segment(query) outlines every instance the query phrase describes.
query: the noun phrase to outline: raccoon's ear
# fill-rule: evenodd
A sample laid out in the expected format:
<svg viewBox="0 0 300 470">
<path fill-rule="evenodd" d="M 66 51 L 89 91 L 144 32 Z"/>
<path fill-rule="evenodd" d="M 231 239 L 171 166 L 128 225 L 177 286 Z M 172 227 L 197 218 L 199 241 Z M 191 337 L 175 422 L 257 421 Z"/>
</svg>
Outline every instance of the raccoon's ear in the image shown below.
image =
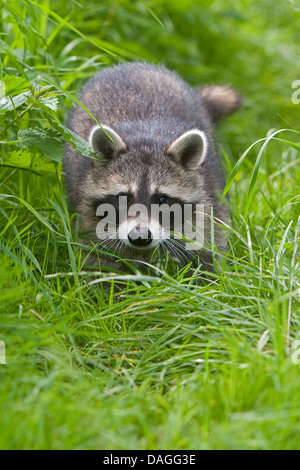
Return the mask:
<svg viewBox="0 0 300 470">
<path fill-rule="evenodd" d="M 199 88 L 195 88 L 196 93 L 201 97 L 208 112 L 210 118 L 213 123 L 217 122 L 221 117 L 229 115 L 235 111 L 241 106 L 242 102 L 241 96 L 233 89 L 228 86 L 208 86 L 210 87 Z"/>
<path fill-rule="evenodd" d="M 186 132 L 183 134 L 172 143 L 166 152 L 170 155 L 179 163 L 181 163 L 185 167 L 190 170 L 195 170 L 204 162 L 207 152 L 207 139 L 203 131 L 195 129 Z"/>
<path fill-rule="evenodd" d="M 112 129 L 106 125 L 102 125 L 102 127 L 97 126 L 93 128 L 90 135 L 89 142 L 91 146 L 93 151 L 99 155 L 102 159 L 108 160 L 116 157 L 120 153 L 126 151 L 126 145 L 120 136 Z"/>
</svg>

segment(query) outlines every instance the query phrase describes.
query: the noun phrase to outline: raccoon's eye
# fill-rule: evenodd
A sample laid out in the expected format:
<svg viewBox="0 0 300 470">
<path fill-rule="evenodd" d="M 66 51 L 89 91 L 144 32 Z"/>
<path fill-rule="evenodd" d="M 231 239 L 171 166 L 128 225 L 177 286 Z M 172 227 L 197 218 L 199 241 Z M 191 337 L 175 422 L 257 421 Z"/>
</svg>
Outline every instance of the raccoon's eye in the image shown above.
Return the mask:
<svg viewBox="0 0 300 470">
<path fill-rule="evenodd" d="M 161 205 L 165 204 L 170 205 L 170 203 L 169 199 L 165 196 L 160 196 L 157 198 L 157 202 L 160 206 Z"/>
</svg>

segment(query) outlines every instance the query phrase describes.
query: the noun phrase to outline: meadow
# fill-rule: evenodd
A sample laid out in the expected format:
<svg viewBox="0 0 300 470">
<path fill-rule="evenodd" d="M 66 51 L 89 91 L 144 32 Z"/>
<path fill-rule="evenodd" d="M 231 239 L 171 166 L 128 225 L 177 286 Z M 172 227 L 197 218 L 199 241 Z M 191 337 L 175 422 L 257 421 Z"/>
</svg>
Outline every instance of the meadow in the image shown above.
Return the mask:
<svg viewBox="0 0 300 470">
<path fill-rule="evenodd" d="M 6 345 L 0 356 L 0 449 L 297 449 L 300 445 L 300 259 L 300 139 L 298 90 L 299 68 L 300 10 L 299 1 L 249 0 L 147 0 L 78 1 L 48 0 L 0 0 L 0 340 Z M 61 165 L 65 139 L 83 152 L 89 152 L 87 144 L 66 128 L 65 119 L 83 83 L 97 71 L 112 64 L 136 60 L 164 64 L 192 85 L 231 84 L 244 97 L 241 109 L 219 125 L 215 133 L 230 196 L 232 223 L 227 229 L 230 247 L 209 277 L 199 268 L 153 267 L 145 273 L 132 266 L 132 274 L 86 271 L 79 246 L 77 217 L 68 210 Z M 109 279 L 111 290 L 103 289 L 103 281 Z"/>
</svg>

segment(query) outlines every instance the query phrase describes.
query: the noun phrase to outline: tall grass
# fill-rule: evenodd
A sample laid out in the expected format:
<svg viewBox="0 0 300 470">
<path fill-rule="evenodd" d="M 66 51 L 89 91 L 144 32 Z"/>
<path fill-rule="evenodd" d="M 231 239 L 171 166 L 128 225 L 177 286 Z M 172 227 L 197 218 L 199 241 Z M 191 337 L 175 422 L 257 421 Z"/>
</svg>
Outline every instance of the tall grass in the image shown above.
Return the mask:
<svg viewBox="0 0 300 470">
<path fill-rule="evenodd" d="M 298 78 L 298 56 L 295 47 L 298 31 L 299 13 L 292 3 L 254 2 L 202 2 L 161 0 L 146 2 L 119 0 L 111 2 L 78 2 L 46 1 L 1 1 L 0 46 L 2 97 L 0 108 L 1 169 L 0 186 L 0 339 L 6 344 L 6 364 L 0 364 L 1 386 L 1 449 L 176 449 L 296 449 L 300 441 L 299 414 L 300 370 L 293 358 L 295 339 L 299 338 L 300 274 L 299 266 L 300 200 L 298 107 L 291 102 L 291 83 Z M 232 83 L 244 97 L 244 108 L 216 130 L 230 194 L 232 224 L 227 229 L 230 242 L 228 253 L 223 253 L 214 274 L 204 277 L 201 268 L 170 269 L 166 266 L 133 273 L 84 272 L 84 253 L 78 250 L 78 227 L 75 216 L 68 211 L 61 171 L 64 138 L 79 148 L 85 145 L 64 126 L 65 116 L 83 82 L 100 69 L 114 63 L 128 60 L 145 60 L 165 64 L 178 72 L 193 85 L 204 83 Z M 102 287 L 107 278 L 112 288 L 108 291 Z M 203 282 L 193 282 L 203 276 Z"/>
</svg>

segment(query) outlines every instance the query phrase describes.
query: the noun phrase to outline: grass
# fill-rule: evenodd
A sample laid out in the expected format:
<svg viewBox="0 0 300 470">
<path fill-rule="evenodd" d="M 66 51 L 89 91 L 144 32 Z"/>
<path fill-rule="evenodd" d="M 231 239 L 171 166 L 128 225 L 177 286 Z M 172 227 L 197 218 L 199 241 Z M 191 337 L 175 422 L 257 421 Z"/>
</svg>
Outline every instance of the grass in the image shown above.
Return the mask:
<svg viewBox="0 0 300 470">
<path fill-rule="evenodd" d="M 300 443 L 299 408 L 300 366 L 292 362 L 294 340 L 300 337 L 300 272 L 299 268 L 300 198 L 298 107 L 291 102 L 292 82 L 299 77 L 298 52 L 297 48 L 299 13 L 295 4 L 286 2 L 274 6 L 272 2 L 203 2 L 158 0 L 150 2 L 126 1 L 70 3 L 67 12 L 63 1 L 1 1 L 0 45 L 1 79 L 10 98 L 0 109 L 1 168 L 0 172 L 0 338 L 6 344 L 6 365 L 0 363 L 1 449 L 297 449 Z M 228 181 L 232 219 L 229 250 L 208 280 L 196 285 L 192 279 L 201 276 L 201 270 L 153 270 L 148 273 L 110 274 L 112 290 L 102 289 L 107 273 L 85 273 L 83 256 L 78 248 L 78 230 L 74 215 L 69 213 L 65 196 L 60 162 L 63 150 L 63 139 L 72 140 L 75 146 L 84 145 L 63 126 L 66 113 L 84 81 L 101 68 L 116 62 L 134 59 L 165 63 L 193 85 L 204 83 L 232 83 L 244 97 L 244 108 L 221 125 L 217 133 Z M 113 288 L 116 283 L 122 288 L 117 298 Z M 288 129 L 275 135 L 275 130 Z"/>
</svg>

